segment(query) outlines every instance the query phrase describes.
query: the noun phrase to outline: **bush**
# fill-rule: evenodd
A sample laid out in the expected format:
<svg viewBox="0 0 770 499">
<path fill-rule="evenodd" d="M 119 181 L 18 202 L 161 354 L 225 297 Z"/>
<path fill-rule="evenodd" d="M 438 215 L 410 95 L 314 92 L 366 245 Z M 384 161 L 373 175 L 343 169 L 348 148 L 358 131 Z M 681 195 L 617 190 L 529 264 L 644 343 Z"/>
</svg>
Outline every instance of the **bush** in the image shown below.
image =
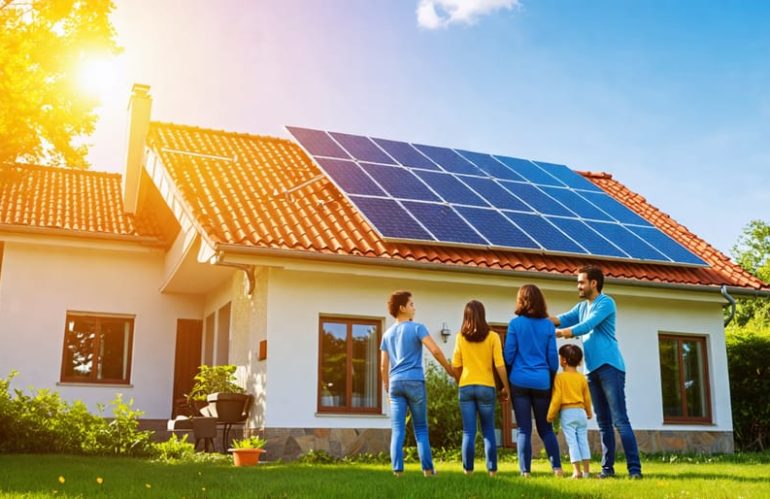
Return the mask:
<svg viewBox="0 0 770 499">
<path fill-rule="evenodd" d="M 104 407 L 100 406 L 99 415 L 91 414 L 83 402 L 77 401 L 70 403 L 64 401 L 58 393 L 47 389 L 30 389 L 28 394 L 18 389 L 10 390 L 10 382 L 18 373 L 12 370 L 8 377 L 0 380 L 0 453 L 65 453 L 88 454 L 110 454 L 140 456 L 149 454 L 151 450 L 149 441 L 152 431 L 138 431 L 138 419 L 143 413 L 132 408 L 133 401 L 124 403 L 120 394 L 110 403 L 114 417 L 111 421 L 101 417 Z"/>
<path fill-rule="evenodd" d="M 770 362 L 770 326 L 751 322 L 741 328 L 729 328 L 726 337 L 735 442 L 738 448 L 745 451 L 764 451 L 770 443 Z"/>
<path fill-rule="evenodd" d="M 159 461 L 167 462 L 174 462 L 180 460 L 188 460 L 195 454 L 194 444 L 187 442 L 188 434 L 183 435 L 182 438 L 178 438 L 176 434 L 172 434 L 170 438 L 165 442 L 152 443 L 152 452 Z"/>
</svg>

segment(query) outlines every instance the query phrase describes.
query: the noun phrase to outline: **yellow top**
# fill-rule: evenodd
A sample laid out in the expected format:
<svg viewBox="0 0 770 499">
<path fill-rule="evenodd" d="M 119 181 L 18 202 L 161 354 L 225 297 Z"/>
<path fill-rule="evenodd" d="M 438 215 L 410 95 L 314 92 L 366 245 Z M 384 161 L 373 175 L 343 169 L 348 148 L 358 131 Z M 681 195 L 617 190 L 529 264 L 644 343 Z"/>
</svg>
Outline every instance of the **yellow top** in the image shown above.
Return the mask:
<svg viewBox="0 0 770 499">
<path fill-rule="evenodd" d="M 592 418 L 591 405 L 591 398 L 586 378 L 582 373 L 565 371 L 557 374 L 554 383 L 551 401 L 546 419 L 550 422 L 554 421 L 561 409 L 572 408 L 584 408 L 588 417 Z"/>
<path fill-rule="evenodd" d="M 474 385 L 495 386 L 495 380 L 492 369 L 496 366 L 504 366 L 500 337 L 494 331 L 490 330 L 486 338 L 480 342 L 469 342 L 460 332 L 456 336 L 456 341 L 452 361 L 453 366 L 463 368 L 459 382 L 459 386 Z"/>
</svg>

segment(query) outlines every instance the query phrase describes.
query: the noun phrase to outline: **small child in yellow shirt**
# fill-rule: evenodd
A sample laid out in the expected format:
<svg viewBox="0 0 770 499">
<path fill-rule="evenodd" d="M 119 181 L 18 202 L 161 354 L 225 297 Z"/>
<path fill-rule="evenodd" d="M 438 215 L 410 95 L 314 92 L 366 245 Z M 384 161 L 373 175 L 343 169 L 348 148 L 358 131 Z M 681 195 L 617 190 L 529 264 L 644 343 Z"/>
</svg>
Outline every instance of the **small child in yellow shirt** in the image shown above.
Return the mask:
<svg viewBox="0 0 770 499">
<path fill-rule="evenodd" d="M 590 461 L 591 457 L 587 433 L 587 420 L 592 418 L 590 391 L 585 376 L 576 370 L 583 358 L 583 353 L 578 346 L 571 344 L 565 344 L 558 351 L 563 372 L 559 373 L 555 378 L 551 401 L 547 416 L 547 421 L 552 423 L 559 414 L 562 429 L 569 448 L 570 460 L 573 466 L 572 478 L 588 478 L 590 474 Z"/>
</svg>

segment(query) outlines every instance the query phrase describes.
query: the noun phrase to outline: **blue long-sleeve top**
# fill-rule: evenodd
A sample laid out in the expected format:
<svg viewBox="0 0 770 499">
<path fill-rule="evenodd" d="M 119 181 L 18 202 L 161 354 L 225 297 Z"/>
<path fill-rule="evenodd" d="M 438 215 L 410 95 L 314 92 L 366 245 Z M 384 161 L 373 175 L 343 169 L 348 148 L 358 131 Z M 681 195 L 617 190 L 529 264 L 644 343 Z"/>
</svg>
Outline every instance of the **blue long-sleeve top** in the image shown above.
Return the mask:
<svg viewBox="0 0 770 499">
<path fill-rule="evenodd" d="M 549 319 L 535 319 L 523 316 L 519 316 L 510 321 L 505 341 L 504 354 L 504 360 L 509 369 L 509 382 L 513 385 L 524 388 L 544 390 L 551 388 L 551 374 L 558 370 L 559 364 L 555 335 L 555 327 Z"/>
<path fill-rule="evenodd" d="M 612 298 L 600 292 L 591 304 L 588 300 L 579 303 L 571 310 L 558 316 L 560 323 L 560 328 L 572 328 L 572 334 L 576 337 L 580 337 L 583 343 L 584 350 L 586 371 L 590 372 L 606 364 L 610 365 L 621 371 L 625 372 L 625 366 L 616 336 L 616 304 Z"/>
</svg>

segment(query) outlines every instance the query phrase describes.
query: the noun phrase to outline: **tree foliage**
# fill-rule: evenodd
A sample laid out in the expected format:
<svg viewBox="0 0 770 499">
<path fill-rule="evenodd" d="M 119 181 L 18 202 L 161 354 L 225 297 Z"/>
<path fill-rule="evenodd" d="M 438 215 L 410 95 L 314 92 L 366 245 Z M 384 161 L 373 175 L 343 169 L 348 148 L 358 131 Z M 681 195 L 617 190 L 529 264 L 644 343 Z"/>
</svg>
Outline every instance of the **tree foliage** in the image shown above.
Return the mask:
<svg viewBox="0 0 770 499">
<path fill-rule="evenodd" d="M 737 243 L 732 250 L 734 259 L 743 269 L 766 282 L 770 282 L 770 224 L 759 220 L 753 220 L 745 227 Z M 770 323 L 770 300 L 766 298 L 756 298 L 752 299 L 744 299 L 739 302 L 736 309 L 735 323 L 739 326 L 744 326 L 753 320 L 763 323 Z"/>
<path fill-rule="evenodd" d="M 77 85 L 78 69 L 88 57 L 114 55 L 119 51 L 115 41 L 115 32 L 107 16 L 114 7 L 112 0 L 0 0 L 0 163 L 19 161 L 42 163 L 63 163 L 71 166 L 86 167 L 87 146 L 77 143 L 78 138 L 93 132 L 97 117 L 94 111 L 99 99 L 80 92 Z"/>
</svg>

